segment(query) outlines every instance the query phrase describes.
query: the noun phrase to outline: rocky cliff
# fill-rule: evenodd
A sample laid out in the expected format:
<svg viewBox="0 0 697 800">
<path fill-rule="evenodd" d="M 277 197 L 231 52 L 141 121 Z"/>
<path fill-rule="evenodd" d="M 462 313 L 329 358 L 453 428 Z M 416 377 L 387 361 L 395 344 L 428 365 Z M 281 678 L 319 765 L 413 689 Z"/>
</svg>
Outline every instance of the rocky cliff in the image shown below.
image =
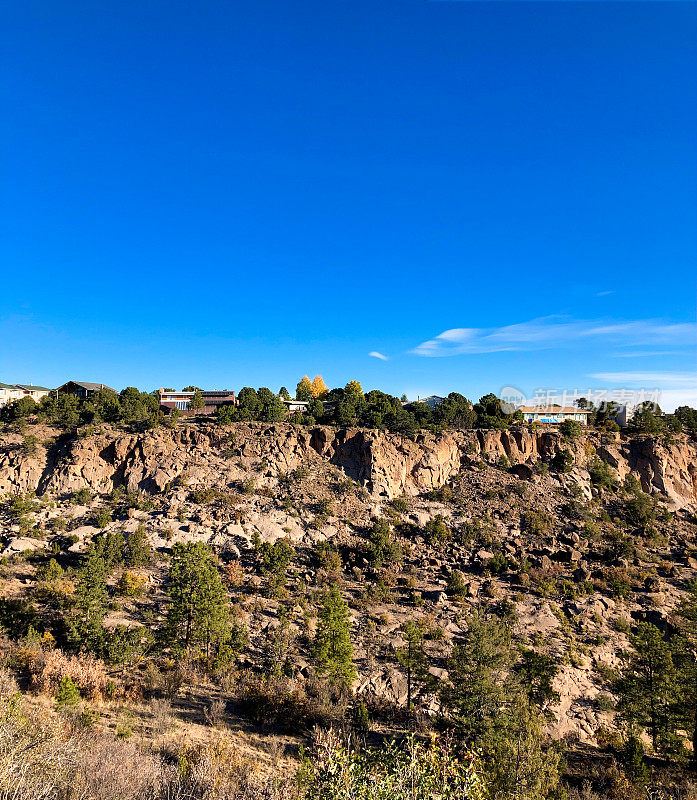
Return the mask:
<svg viewBox="0 0 697 800">
<path fill-rule="evenodd" d="M 71 492 L 83 487 L 102 493 L 121 485 L 131 491 L 160 492 L 184 474 L 195 482 L 224 488 L 239 475 L 240 469 L 256 464 L 270 484 L 282 473 L 320 461 L 334 465 L 377 497 L 414 495 L 443 486 L 464 467 L 480 460 L 496 461 L 503 457 L 517 466 L 521 476 L 534 479 L 533 465 L 550 460 L 561 448 L 573 451 L 575 464 L 571 478 L 588 489 L 588 462 L 598 455 L 614 469 L 621 480 L 630 472 L 640 480 L 644 492 L 666 495 L 673 507 L 697 506 L 697 444 L 685 436 L 674 436 L 672 441 L 650 436 L 584 435 L 569 444 L 555 431 L 533 431 L 523 428 L 504 431 L 451 431 L 438 435 L 426 434 L 410 437 L 363 429 L 304 428 L 286 424 L 270 425 L 251 423 L 222 428 L 211 425 L 182 425 L 172 430 L 162 428 L 133 435 L 107 428 L 87 436 L 50 438 L 51 430 L 37 431 L 48 438 L 29 455 L 20 434 L 7 434 L 0 448 L 0 492 L 35 490 L 38 494 Z"/>
</svg>

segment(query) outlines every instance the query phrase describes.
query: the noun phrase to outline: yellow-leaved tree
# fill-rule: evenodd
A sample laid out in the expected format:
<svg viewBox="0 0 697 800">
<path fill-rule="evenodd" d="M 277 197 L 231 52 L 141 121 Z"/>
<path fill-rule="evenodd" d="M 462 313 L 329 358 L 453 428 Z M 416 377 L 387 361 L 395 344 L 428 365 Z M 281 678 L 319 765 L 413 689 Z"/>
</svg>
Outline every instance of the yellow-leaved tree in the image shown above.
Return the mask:
<svg viewBox="0 0 697 800">
<path fill-rule="evenodd" d="M 316 375 L 312 383 L 312 393 L 313 397 L 320 399 L 326 396 L 329 392 L 328 388 L 323 380 L 322 376 Z"/>
<path fill-rule="evenodd" d="M 361 385 L 358 381 L 354 379 L 347 383 L 344 390 L 346 395 L 358 399 L 363 398 L 363 391 Z"/>
</svg>

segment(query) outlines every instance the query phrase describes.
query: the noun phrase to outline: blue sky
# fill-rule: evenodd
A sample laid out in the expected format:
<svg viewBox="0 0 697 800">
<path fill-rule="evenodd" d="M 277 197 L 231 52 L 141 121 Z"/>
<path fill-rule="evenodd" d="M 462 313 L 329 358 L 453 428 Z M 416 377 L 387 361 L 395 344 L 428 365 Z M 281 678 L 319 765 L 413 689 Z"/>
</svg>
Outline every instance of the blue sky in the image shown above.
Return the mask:
<svg viewBox="0 0 697 800">
<path fill-rule="evenodd" d="M 697 405 L 695 308 L 697 155 L 697 5 L 692 3 L 430 2 L 419 0 L 269 0 L 180 3 L 123 0 L 116 4 L 24 0 L 3 5 L 1 20 L 4 125 L 0 133 L 3 156 L 0 309 L 0 380 L 54 385 L 71 378 L 147 388 L 195 383 L 209 388 L 294 385 L 302 375 L 321 373 L 330 386 L 358 377 L 364 386 L 412 396 L 456 390 L 473 397 L 511 385 L 522 390 L 600 387 L 662 387 L 667 407 L 686 401 Z"/>
</svg>

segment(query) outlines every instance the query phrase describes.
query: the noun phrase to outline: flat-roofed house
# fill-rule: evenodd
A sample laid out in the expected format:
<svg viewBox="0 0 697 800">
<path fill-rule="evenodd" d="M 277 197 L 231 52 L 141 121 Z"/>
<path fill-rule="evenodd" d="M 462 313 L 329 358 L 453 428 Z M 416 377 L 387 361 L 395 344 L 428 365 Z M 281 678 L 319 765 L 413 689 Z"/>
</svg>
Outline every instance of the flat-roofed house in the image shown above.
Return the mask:
<svg viewBox="0 0 697 800">
<path fill-rule="evenodd" d="M 289 414 L 298 413 L 307 413 L 310 401 L 306 400 L 290 399 L 281 399 L 285 406 Z"/>
<path fill-rule="evenodd" d="M 57 388 L 55 392 L 62 394 L 67 394 L 72 395 L 81 399 L 86 399 L 93 395 L 94 393 L 103 389 L 109 389 L 115 391 L 105 384 L 88 382 L 74 381 L 70 381 Z"/>
<path fill-rule="evenodd" d="M 217 408 L 224 405 L 237 405 L 237 399 L 234 390 L 201 390 L 205 406 L 201 409 L 189 409 L 188 406 L 195 393 L 194 391 L 178 391 L 159 388 L 160 407 L 165 411 L 176 409 L 188 415 L 215 413 Z"/>
<path fill-rule="evenodd" d="M 587 416 L 590 412 L 573 406 L 561 406 L 556 404 L 552 404 L 547 406 L 521 406 L 518 410 L 522 413 L 524 422 L 536 422 L 546 424 L 558 424 L 566 420 L 573 420 L 578 422 L 583 425 L 587 425 Z"/>
</svg>

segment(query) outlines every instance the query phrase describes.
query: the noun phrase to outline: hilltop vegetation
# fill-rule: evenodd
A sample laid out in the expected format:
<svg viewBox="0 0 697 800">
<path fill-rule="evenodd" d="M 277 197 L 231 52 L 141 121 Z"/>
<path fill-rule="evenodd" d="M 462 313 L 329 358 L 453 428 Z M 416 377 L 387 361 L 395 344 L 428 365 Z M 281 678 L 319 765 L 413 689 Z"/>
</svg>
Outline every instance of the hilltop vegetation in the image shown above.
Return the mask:
<svg viewBox="0 0 697 800">
<path fill-rule="evenodd" d="M 684 433 L 668 430 L 652 435 L 577 430 L 531 433 L 509 420 L 505 430 L 482 424 L 492 408 L 466 404 L 474 431 L 403 435 L 250 422 L 180 422 L 171 429 L 132 433 L 130 421 L 94 422 L 78 435 L 33 416 L 6 424 L 0 457 L 0 486 L 9 487 L 2 500 L 2 639 L 0 777 L 7 787 L 27 762 L 18 755 L 29 742 L 38 756 L 22 797 L 58 796 L 144 797 L 406 797 L 639 798 L 650 781 L 691 788 L 697 676 L 697 530 L 694 493 L 695 445 Z M 109 763 L 111 794 L 93 780 Z M 356 414 L 372 413 L 368 393 Z"/>
</svg>

